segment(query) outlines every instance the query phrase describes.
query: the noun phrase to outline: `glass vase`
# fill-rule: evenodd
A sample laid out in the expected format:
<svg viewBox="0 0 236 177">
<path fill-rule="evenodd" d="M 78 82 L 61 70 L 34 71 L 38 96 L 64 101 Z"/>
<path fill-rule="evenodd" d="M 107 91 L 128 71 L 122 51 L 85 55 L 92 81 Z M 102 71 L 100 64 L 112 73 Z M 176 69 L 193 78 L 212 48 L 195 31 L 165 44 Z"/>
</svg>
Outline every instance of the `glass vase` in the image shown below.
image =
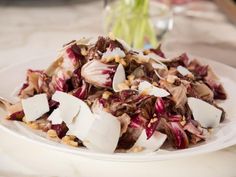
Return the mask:
<svg viewBox="0 0 236 177">
<path fill-rule="evenodd" d="M 173 25 L 173 18 L 171 9 L 165 4 L 157 1 L 143 0 L 121 0 L 109 1 L 105 0 L 104 21 L 104 25 L 106 34 L 111 33 L 115 36 L 124 40 L 134 48 L 138 49 L 142 48 L 146 48 L 155 47 L 162 42 L 164 38 L 166 33 L 172 29 Z"/>
</svg>

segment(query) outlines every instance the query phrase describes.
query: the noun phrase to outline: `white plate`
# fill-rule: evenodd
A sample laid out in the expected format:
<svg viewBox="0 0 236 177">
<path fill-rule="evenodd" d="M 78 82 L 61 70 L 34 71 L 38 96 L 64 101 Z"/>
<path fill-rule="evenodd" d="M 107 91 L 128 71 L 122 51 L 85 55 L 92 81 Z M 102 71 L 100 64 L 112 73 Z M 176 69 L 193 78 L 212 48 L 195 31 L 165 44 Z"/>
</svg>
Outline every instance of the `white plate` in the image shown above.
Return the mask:
<svg viewBox="0 0 236 177">
<path fill-rule="evenodd" d="M 184 150 L 166 151 L 163 150 L 148 154 L 140 153 L 126 153 L 104 154 L 91 152 L 83 148 L 73 148 L 44 138 L 44 134 L 38 132 L 30 129 L 19 122 L 8 121 L 2 118 L 6 115 L 2 110 L 0 113 L 0 130 L 12 135 L 23 143 L 26 141 L 45 148 L 49 148 L 52 150 L 61 151 L 76 155 L 80 155 L 95 159 L 117 161 L 132 161 L 136 162 L 141 161 L 153 161 L 170 159 L 205 153 L 215 151 L 236 144 L 236 110 L 233 105 L 236 105 L 236 96 L 235 92 L 236 86 L 236 70 L 233 68 L 223 64 L 209 60 L 202 59 L 201 62 L 205 64 L 209 64 L 220 78 L 225 88 L 229 98 L 226 101 L 219 103 L 225 110 L 227 114 L 226 117 L 226 121 L 221 124 L 219 128 L 217 128 L 209 139 L 205 142 Z M 1 86 L 0 95 L 12 101 L 16 101 L 16 99 L 13 95 L 15 91 L 25 80 L 25 74 L 27 69 L 44 69 L 52 62 L 53 56 L 48 56 L 46 57 L 38 58 L 30 61 L 14 65 L 4 69 L 0 70 L 0 80 Z"/>
</svg>

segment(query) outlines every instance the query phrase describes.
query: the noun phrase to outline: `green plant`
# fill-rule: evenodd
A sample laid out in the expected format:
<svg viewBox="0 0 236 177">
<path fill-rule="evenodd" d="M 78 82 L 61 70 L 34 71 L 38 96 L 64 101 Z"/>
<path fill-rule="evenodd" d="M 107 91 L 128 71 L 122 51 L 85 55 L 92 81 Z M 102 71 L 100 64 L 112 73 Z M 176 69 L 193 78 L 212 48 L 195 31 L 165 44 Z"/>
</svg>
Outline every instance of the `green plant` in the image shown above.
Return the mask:
<svg viewBox="0 0 236 177">
<path fill-rule="evenodd" d="M 146 43 L 150 43 L 153 47 L 157 45 L 157 41 L 153 24 L 150 18 L 149 11 L 149 0 L 119 0 L 111 6 L 110 13 L 107 14 L 106 19 L 106 28 L 110 30 L 116 37 L 121 38 L 127 42 L 129 44 L 135 48 L 143 48 Z"/>
</svg>

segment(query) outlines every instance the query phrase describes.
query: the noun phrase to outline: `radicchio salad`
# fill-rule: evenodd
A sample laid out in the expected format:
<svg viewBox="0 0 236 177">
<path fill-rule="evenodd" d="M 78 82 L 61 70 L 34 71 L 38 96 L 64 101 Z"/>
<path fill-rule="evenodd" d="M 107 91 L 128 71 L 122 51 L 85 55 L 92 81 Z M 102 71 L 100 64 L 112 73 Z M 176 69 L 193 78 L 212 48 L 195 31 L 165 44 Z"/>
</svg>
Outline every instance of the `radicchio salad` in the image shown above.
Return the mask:
<svg viewBox="0 0 236 177">
<path fill-rule="evenodd" d="M 74 41 L 64 45 L 57 59 L 46 70 L 28 70 L 25 81 L 18 94 L 20 101 L 14 104 L 0 99 L 8 112 L 7 120 L 20 121 L 33 128 L 45 132 L 48 138 L 76 147 L 85 147 L 92 151 L 107 153 L 120 152 L 138 152 L 142 151 L 153 152 L 161 148 L 170 147 L 177 149 L 184 149 L 207 139 L 210 135 L 212 128 L 216 127 L 224 120 L 225 114 L 224 110 L 216 104 L 216 100 L 226 100 L 226 94 L 219 80 L 209 66 L 200 64 L 197 60 L 190 60 L 186 54 L 171 59 L 166 57 L 159 47 L 141 51 L 137 51 L 129 47 L 123 40 L 110 37 L 99 37 L 94 44 L 86 39 Z"/>
</svg>

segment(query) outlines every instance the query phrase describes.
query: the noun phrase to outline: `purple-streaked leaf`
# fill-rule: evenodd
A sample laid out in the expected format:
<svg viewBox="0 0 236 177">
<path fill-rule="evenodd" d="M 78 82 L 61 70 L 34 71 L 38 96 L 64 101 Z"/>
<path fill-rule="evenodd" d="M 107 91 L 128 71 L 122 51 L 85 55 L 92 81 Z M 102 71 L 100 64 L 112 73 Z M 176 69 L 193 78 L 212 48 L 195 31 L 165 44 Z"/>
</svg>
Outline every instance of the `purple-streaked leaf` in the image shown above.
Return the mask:
<svg viewBox="0 0 236 177">
<path fill-rule="evenodd" d="M 68 130 L 68 128 L 64 122 L 61 124 L 59 124 L 51 125 L 51 129 L 55 130 L 59 138 L 61 138 L 65 136 Z"/>
<path fill-rule="evenodd" d="M 161 45 L 159 45 L 156 49 L 152 49 L 154 48 L 150 49 L 150 51 L 158 55 L 163 58 L 166 58 L 164 53 L 163 53 L 161 49 Z"/>
<path fill-rule="evenodd" d="M 208 86 L 210 87 L 213 92 L 214 96 L 214 100 L 215 99 L 225 100 L 227 97 L 227 96 L 223 87 L 221 84 L 213 80 L 209 80 L 209 79 L 205 81 Z"/>
<path fill-rule="evenodd" d="M 180 123 L 174 122 L 170 122 L 172 135 L 173 136 L 174 146 L 178 149 L 184 149 L 188 147 L 189 145 L 189 141 L 187 135 L 184 130 Z"/>
<path fill-rule="evenodd" d="M 157 115 L 164 115 L 162 114 L 166 113 L 165 106 L 164 102 L 162 98 L 157 98 L 156 100 L 155 107 L 155 111 Z"/>
<path fill-rule="evenodd" d="M 25 115 L 23 111 L 22 109 L 22 111 L 18 111 L 12 114 L 8 117 L 9 120 L 22 121 L 22 120 Z"/>
<path fill-rule="evenodd" d="M 159 118 L 154 118 L 150 120 L 146 127 L 145 132 L 146 130 L 147 139 L 149 139 L 154 133 L 155 132 L 159 122 Z"/>
<path fill-rule="evenodd" d="M 72 91 L 72 95 L 78 98 L 83 100 L 84 99 L 86 98 L 88 94 L 88 89 L 87 91 L 88 87 L 88 84 L 84 81 L 83 80 L 83 85 L 80 87 Z"/>
<path fill-rule="evenodd" d="M 88 62 L 84 65 L 83 66 L 81 72 L 82 77 L 86 80 L 85 81 L 95 86 L 100 87 L 111 87 L 112 83 L 112 79 L 114 75 L 116 66 L 114 65 L 106 64 L 101 62 L 97 60 L 93 60 Z"/>
<path fill-rule="evenodd" d="M 135 116 L 131 118 L 131 122 L 130 122 L 129 126 L 133 128 L 141 128 L 145 127 L 147 120 L 144 118 L 139 114 L 137 115 L 135 115 Z"/>
</svg>

